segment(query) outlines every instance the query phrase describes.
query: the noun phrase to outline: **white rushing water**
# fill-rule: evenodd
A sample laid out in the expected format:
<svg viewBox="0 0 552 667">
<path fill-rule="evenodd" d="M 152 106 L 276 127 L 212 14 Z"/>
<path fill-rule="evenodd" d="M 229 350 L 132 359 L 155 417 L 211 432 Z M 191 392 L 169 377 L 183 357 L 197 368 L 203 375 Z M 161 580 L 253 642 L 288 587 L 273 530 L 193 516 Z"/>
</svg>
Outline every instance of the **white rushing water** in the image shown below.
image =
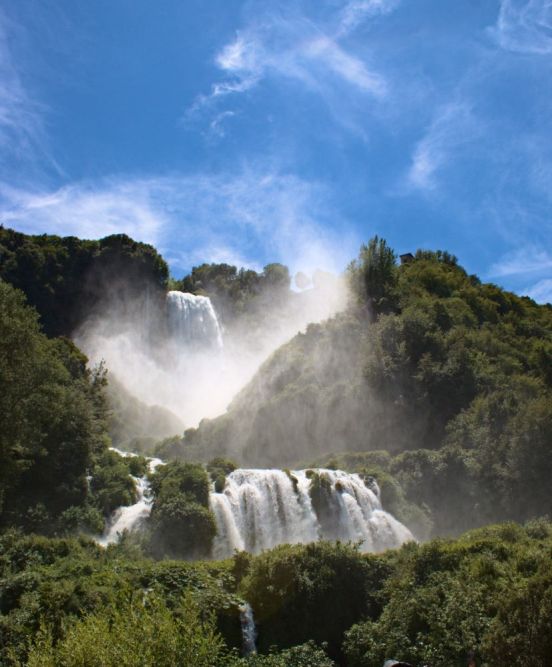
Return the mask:
<svg viewBox="0 0 552 667">
<path fill-rule="evenodd" d="M 166 303 L 169 332 L 174 342 L 190 345 L 199 344 L 210 347 L 221 349 L 223 345 L 221 328 L 215 311 L 209 298 L 205 296 L 200 296 L 173 290 L 168 292 L 166 299 Z"/>
<path fill-rule="evenodd" d="M 140 478 L 133 477 L 136 485 L 137 495 L 137 502 L 132 505 L 121 507 L 115 510 L 110 519 L 103 534 L 97 541 L 104 546 L 116 543 L 124 532 L 136 530 L 149 515 L 151 511 L 152 499 L 148 496 L 149 484 L 147 476 Z M 163 463 L 160 459 L 153 458 L 148 460 L 148 468 L 149 472 L 153 472 L 157 466 Z M 116 452 L 122 456 L 134 456 L 134 454 L 127 453 L 113 448 Z"/>
<path fill-rule="evenodd" d="M 371 488 L 356 474 L 324 469 L 291 471 L 290 475 L 280 470 L 255 470 L 239 469 L 228 475 L 223 493 L 211 493 L 210 502 L 218 524 L 213 555 L 217 558 L 228 557 L 235 549 L 256 553 L 283 543 L 304 543 L 324 539 L 360 542 L 362 551 L 376 552 L 395 547 L 414 538 L 406 527 L 382 509 L 378 486 L 374 482 Z M 313 507 L 310 490 L 315 475 L 321 479 L 324 487 L 317 507 Z"/>
<path fill-rule="evenodd" d="M 256 553 L 285 543 L 292 544 L 313 542 L 322 539 L 359 542 L 364 552 L 377 552 L 396 547 L 414 538 L 408 528 L 382 509 L 377 485 L 374 480 L 367 484 L 359 475 L 336 470 L 318 469 L 292 471 L 288 473 L 277 469 L 238 469 L 227 476 L 224 491 L 210 493 L 210 505 L 216 518 L 217 532 L 213 547 L 213 558 L 225 558 L 232 555 L 235 550 Z M 137 530 L 151 511 L 152 500 L 148 496 L 149 485 L 145 477 L 136 480 L 139 500 L 133 505 L 116 510 L 99 542 L 106 545 L 116 542 L 125 530 Z M 162 463 L 159 459 L 150 459 L 149 464 L 150 471 Z M 311 487 L 318 480 L 318 494 L 313 494 Z"/>
</svg>

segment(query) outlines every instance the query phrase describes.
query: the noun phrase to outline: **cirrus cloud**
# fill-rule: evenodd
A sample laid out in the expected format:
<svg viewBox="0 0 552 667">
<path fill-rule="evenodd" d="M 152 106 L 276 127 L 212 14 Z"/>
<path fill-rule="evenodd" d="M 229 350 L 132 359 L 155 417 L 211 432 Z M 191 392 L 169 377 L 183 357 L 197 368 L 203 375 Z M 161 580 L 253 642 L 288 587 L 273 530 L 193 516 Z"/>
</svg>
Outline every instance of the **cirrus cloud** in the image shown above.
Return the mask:
<svg viewBox="0 0 552 667">
<path fill-rule="evenodd" d="M 312 270 L 319 268 L 340 271 L 356 249 L 357 239 L 347 232 L 347 224 L 341 219 L 329 189 L 319 183 L 302 179 L 295 175 L 276 171 L 247 168 L 238 173 L 180 174 L 142 178 L 113 177 L 98 183 L 75 183 L 51 192 L 42 190 L 31 191 L 0 185 L 0 222 L 28 233 L 52 233 L 90 238 L 122 233 L 157 246 L 178 273 L 202 262 L 224 262 L 257 267 L 264 261 L 282 261 L 295 270 Z"/>
<path fill-rule="evenodd" d="M 497 22 L 491 33 L 503 49 L 515 52 L 542 55 L 552 54 L 552 4 L 547 0 L 502 0 Z"/>
</svg>

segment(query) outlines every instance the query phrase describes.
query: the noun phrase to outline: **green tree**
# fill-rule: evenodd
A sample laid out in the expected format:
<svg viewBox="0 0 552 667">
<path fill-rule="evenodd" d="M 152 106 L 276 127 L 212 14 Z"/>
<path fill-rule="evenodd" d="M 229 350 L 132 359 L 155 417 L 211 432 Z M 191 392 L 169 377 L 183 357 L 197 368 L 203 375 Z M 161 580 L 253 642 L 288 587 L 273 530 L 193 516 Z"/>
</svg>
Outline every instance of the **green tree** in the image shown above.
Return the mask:
<svg viewBox="0 0 552 667">
<path fill-rule="evenodd" d="M 264 285 L 269 288 L 275 288 L 279 290 L 289 290 L 291 280 L 288 268 L 280 263 L 272 263 L 265 266 L 262 274 Z"/>
<path fill-rule="evenodd" d="M 329 656 L 336 658 L 342 657 L 340 649 L 344 632 L 360 617 L 377 617 L 380 611 L 379 591 L 388 572 L 386 563 L 377 557 L 365 556 L 349 545 L 320 542 L 304 546 L 281 546 L 260 555 L 252 561 L 249 573 L 241 583 L 241 590 L 254 609 L 258 632 L 258 646 L 261 651 L 267 651 L 272 644 L 284 648 L 312 640 L 318 643 L 327 642 Z"/>
<path fill-rule="evenodd" d="M 102 389 L 102 382 L 87 371 L 82 354 L 69 342 L 48 340 L 39 330 L 37 314 L 26 305 L 22 294 L 4 282 L 0 282 L 0 509 L 3 523 L 23 523 L 35 528 L 41 528 L 70 506 L 82 504 L 87 494 L 86 473 L 94 452 L 105 445 L 102 400 L 96 396 Z"/>
<path fill-rule="evenodd" d="M 154 500 L 150 520 L 150 542 L 152 553 L 159 557 L 165 555 L 181 558 L 202 558 L 209 557 L 216 532 L 215 518 L 209 506 L 210 481 L 207 472 L 201 465 L 173 462 L 158 468 L 150 478 Z"/>
<path fill-rule="evenodd" d="M 30 305 L 34 306 L 39 313 L 42 326 L 48 335 L 70 335 L 98 304 L 115 296 L 124 304 L 124 297 L 134 300 L 161 293 L 165 289 L 168 278 L 168 266 L 152 246 L 137 242 L 123 234 L 109 236 L 97 241 L 80 240 L 74 237 L 60 237 L 51 235 L 29 236 L 0 226 L 0 278 L 10 283 L 24 292 Z M 118 290 L 114 293 L 113 285 L 118 285 Z"/>
<path fill-rule="evenodd" d="M 397 269 L 395 252 L 390 248 L 385 240 L 375 236 L 368 243 L 361 246 L 358 259 L 351 262 L 348 267 L 348 277 L 351 288 L 359 303 L 366 305 L 372 317 L 381 312 L 389 309 L 393 301 L 393 289 L 396 282 Z"/>
</svg>

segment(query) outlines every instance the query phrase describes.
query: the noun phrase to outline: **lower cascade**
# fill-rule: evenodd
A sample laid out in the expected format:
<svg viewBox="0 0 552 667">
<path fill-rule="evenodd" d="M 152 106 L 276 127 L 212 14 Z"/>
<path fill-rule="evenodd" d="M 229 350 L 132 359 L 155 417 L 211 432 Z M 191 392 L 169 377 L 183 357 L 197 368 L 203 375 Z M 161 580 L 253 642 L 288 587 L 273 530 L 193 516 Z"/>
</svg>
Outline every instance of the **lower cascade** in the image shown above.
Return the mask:
<svg viewBox="0 0 552 667">
<path fill-rule="evenodd" d="M 210 502 L 218 524 L 213 552 L 214 558 L 226 558 L 238 549 L 256 553 L 283 543 L 306 543 L 322 539 L 360 542 L 362 551 L 375 552 L 396 547 L 414 538 L 409 530 L 381 507 L 379 488 L 373 478 L 367 483 L 357 474 L 351 474 L 338 470 L 316 469 L 295 471 L 238 469 L 228 475 L 223 493 L 211 493 Z"/>
<path fill-rule="evenodd" d="M 149 495 L 149 483 L 146 476 L 141 478 L 133 478 L 135 482 L 137 495 L 137 502 L 132 505 L 120 507 L 114 511 L 104 533 L 97 541 L 104 546 L 116 543 L 124 532 L 136 530 L 149 516 L 151 511 L 152 500 Z M 148 472 L 153 472 L 157 466 L 162 465 L 163 462 L 157 458 L 148 459 Z M 134 455 L 112 448 L 118 453 L 123 456 L 132 456 Z"/>
<path fill-rule="evenodd" d="M 285 471 L 274 469 L 237 469 L 228 475 L 222 492 L 211 491 L 209 501 L 216 520 L 217 531 L 213 546 L 213 557 L 219 559 L 231 556 L 236 550 L 257 553 L 284 543 L 292 544 L 313 542 L 322 539 L 358 542 L 364 552 L 377 552 L 396 547 L 414 539 L 408 528 L 382 509 L 379 488 L 373 478 L 364 479 L 359 475 L 336 470 L 316 469 Z M 147 478 L 139 478 L 137 482 L 138 500 L 134 505 L 116 510 L 104 534 L 98 541 L 105 545 L 116 542 L 124 531 L 138 529 L 151 512 L 152 500 L 149 496 Z M 162 463 L 159 459 L 152 459 L 149 464 L 150 472 Z"/>
</svg>

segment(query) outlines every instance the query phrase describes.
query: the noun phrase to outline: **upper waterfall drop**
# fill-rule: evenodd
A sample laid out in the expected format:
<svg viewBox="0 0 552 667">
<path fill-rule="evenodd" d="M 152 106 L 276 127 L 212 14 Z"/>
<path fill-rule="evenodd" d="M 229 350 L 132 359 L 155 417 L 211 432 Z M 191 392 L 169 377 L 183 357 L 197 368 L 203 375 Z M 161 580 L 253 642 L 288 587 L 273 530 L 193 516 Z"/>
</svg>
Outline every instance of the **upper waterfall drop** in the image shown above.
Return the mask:
<svg viewBox="0 0 552 667">
<path fill-rule="evenodd" d="M 199 345 L 221 349 L 223 347 L 222 330 L 212 303 L 208 297 L 172 290 L 167 293 L 166 300 L 168 331 L 171 337 L 177 343 L 183 342 L 189 345 Z"/>
</svg>

